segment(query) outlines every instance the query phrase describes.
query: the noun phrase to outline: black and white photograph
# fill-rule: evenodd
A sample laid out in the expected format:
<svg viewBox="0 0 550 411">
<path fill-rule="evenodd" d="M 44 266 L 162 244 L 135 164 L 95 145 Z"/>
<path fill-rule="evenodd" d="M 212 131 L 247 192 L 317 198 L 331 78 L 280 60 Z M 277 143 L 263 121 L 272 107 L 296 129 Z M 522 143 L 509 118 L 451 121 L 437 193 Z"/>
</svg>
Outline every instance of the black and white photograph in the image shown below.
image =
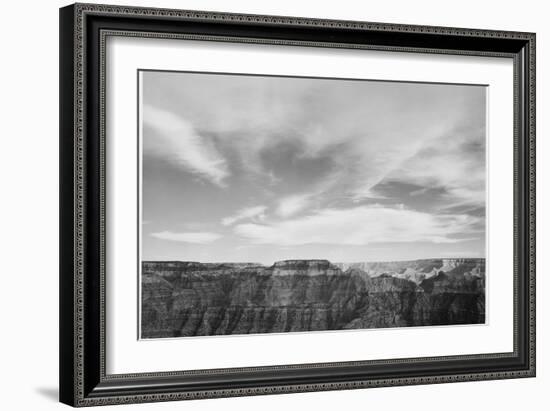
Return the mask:
<svg viewBox="0 0 550 411">
<path fill-rule="evenodd" d="M 254 75 L 248 74 L 138 70 L 139 187 L 140 321 L 140 339 L 431 326 L 486 324 L 486 285 L 487 85 Z"/>
<path fill-rule="evenodd" d="M 351 404 L 368 404 L 376 409 L 400 409 L 417 403 L 427 410 L 522 409 L 542 399 L 549 381 L 536 370 L 548 364 L 537 360 L 537 310 L 548 308 L 548 299 L 536 299 L 537 286 L 544 291 L 544 257 L 537 259 L 536 204 L 548 197 L 548 190 L 536 191 L 536 174 L 550 169 L 550 162 L 536 162 L 536 127 L 537 61 L 544 66 L 549 44 L 535 40 L 550 30 L 533 1 L 519 7 L 478 3 L 442 9 L 431 3 L 338 3 L 223 1 L 218 0 L 145 2 L 133 0 L 126 5 L 87 3 L 32 6 L 40 12 L 39 36 L 27 30 L 6 44 L 29 51 L 18 55 L 29 64 L 6 64 L 21 75 L 7 76 L 9 107 L 25 107 L 20 116 L 8 116 L 6 179 L 18 189 L 4 201 L 17 212 L 6 212 L 8 245 L 22 243 L 21 253 L 7 253 L 6 313 L 7 353 L 11 408 L 58 409 L 58 402 L 74 407 L 123 405 L 167 409 L 172 401 L 188 401 L 189 407 L 240 409 L 333 409 Z M 48 140 L 48 124 L 59 129 L 58 143 Z M 58 269 L 58 282 L 47 275 L 47 259 Z M 35 277 L 25 288 L 25 262 Z M 40 90 L 39 83 L 46 88 L 29 101 L 27 90 Z M 36 71 L 36 61 L 58 59 Z M 8 148 L 11 143 L 22 146 L 19 154 Z M 51 225 L 40 237 L 40 224 Z M 36 382 L 33 396 L 27 382 Z M 544 243 L 545 221 L 539 229 Z"/>
</svg>

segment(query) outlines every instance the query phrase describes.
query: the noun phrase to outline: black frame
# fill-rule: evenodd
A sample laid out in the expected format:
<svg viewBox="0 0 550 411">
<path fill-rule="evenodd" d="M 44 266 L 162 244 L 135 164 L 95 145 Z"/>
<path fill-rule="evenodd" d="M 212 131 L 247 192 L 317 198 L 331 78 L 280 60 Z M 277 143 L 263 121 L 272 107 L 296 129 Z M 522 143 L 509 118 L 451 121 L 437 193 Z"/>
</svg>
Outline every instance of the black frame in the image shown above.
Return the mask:
<svg viewBox="0 0 550 411">
<path fill-rule="evenodd" d="M 76 4 L 60 9 L 60 398 L 66 404 L 81 406 L 311 391 L 527 377 L 535 377 L 535 34 L 528 33 L 311 19 L 83 4 Z M 514 59 L 514 222 L 514 313 L 514 352 L 503 353 L 396 360 L 383 360 L 193 371 L 181 371 L 108 376 L 105 372 L 105 310 L 104 291 L 105 260 L 104 245 L 105 221 L 105 155 L 104 146 L 105 38 L 113 35 L 173 38 L 196 38 L 206 40 L 400 51 L 509 57 Z"/>
</svg>

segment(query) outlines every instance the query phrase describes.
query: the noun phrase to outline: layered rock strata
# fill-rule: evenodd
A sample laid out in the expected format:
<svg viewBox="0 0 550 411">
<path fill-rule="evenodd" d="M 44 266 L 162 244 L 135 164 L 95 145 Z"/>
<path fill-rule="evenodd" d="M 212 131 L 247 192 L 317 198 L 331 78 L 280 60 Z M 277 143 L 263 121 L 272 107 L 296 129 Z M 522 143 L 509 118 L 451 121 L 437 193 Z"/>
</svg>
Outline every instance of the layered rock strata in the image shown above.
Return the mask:
<svg viewBox="0 0 550 411">
<path fill-rule="evenodd" d="M 460 324 L 479 324 L 485 322 L 485 259 L 434 259 L 384 263 L 333 264 L 326 260 L 290 260 L 278 262 L 269 267 L 254 263 L 142 262 L 141 337 L 147 338 L 292 332 Z"/>
</svg>

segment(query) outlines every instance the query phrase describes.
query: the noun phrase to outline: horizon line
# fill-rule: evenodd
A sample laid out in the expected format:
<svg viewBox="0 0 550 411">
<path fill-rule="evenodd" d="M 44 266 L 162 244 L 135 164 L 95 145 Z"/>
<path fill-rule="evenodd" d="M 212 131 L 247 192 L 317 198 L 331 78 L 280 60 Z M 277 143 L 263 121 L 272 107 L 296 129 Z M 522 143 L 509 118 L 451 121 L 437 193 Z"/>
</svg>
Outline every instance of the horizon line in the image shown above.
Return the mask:
<svg viewBox="0 0 550 411">
<path fill-rule="evenodd" d="M 272 264 L 255 261 L 230 261 L 226 260 L 218 261 L 182 260 L 174 259 L 142 259 L 141 263 L 154 262 L 170 262 L 189 263 L 212 264 L 254 264 L 266 266 L 273 265 L 278 262 L 291 261 L 327 261 L 333 264 L 350 264 L 373 263 L 380 263 L 403 262 L 413 261 L 432 260 L 446 260 L 453 259 L 457 260 L 461 259 L 468 260 L 486 260 L 486 257 L 476 257 L 471 256 L 467 257 L 434 257 L 418 258 L 406 259 L 384 260 L 372 260 L 350 261 L 332 261 L 326 258 L 288 259 L 277 260 L 270 263 Z"/>
</svg>

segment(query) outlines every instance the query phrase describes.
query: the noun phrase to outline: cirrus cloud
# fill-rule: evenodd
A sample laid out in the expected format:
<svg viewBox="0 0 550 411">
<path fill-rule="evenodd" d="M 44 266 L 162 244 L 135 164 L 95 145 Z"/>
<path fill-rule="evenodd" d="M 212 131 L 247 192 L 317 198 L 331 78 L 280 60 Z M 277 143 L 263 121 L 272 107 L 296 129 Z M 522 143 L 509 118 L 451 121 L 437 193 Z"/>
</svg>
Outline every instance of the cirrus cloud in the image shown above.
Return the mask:
<svg viewBox="0 0 550 411">
<path fill-rule="evenodd" d="M 286 197 L 279 201 L 279 204 L 276 211 L 279 216 L 284 218 L 293 216 L 306 208 L 309 204 L 311 194 L 305 194 L 301 195 L 294 195 Z"/>
<path fill-rule="evenodd" d="M 221 221 L 222 225 L 226 226 L 231 225 L 235 223 L 244 219 L 254 219 L 263 220 L 265 217 L 265 210 L 268 208 L 265 206 L 256 206 L 254 207 L 250 207 L 244 208 L 239 211 L 235 214 L 231 216 L 223 218 Z"/>
<path fill-rule="evenodd" d="M 144 103 L 142 110 L 143 121 L 145 125 L 152 128 L 162 138 L 155 140 L 150 138 L 144 139 L 144 150 L 158 153 L 169 158 L 175 163 L 189 171 L 198 175 L 219 186 L 226 186 L 224 181 L 230 174 L 226 161 L 210 141 L 196 132 L 192 124 L 176 114 Z"/>
<path fill-rule="evenodd" d="M 171 241 L 191 243 L 198 244 L 206 244 L 214 242 L 222 237 L 220 234 L 209 232 L 181 232 L 164 231 L 160 232 L 157 232 L 149 234 L 155 238 Z"/>
<path fill-rule="evenodd" d="M 234 249 L 250 248 L 239 258 L 266 261 L 288 255 L 279 249 L 291 247 L 296 256 L 310 255 L 312 250 L 344 249 L 341 259 L 359 260 L 376 247 L 362 247 L 366 244 L 383 243 L 392 251 L 368 255 L 421 256 L 437 255 L 451 249 L 477 255 L 484 253 L 486 173 L 486 88 L 482 86 L 396 82 L 316 79 L 189 73 L 143 72 L 144 217 L 156 222 L 146 228 L 157 236 L 146 236 L 143 249 L 150 255 L 163 254 L 170 248 L 179 259 L 185 248 L 203 252 L 210 258 L 235 259 Z M 181 247 L 175 241 L 194 243 L 202 247 Z M 179 227 L 184 233 L 161 232 L 165 228 Z M 167 162 L 179 169 L 163 167 Z M 172 241 L 158 242 L 153 237 Z M 221 233 L 224 240 L 215 242 Z"/>
<path fill-rule="evenodd" d="M 474 235 L 478 233 L 479 218 L 470 215 L 454 214 L 437 215 L 408 209 L 402 206 L 398 207 L 387 207 L 379 205 L 371 205 L 345 209 L 324 209 L 305 217 L 267 224 L 248 223 L 235 226 L 234 230 L 236 234 L 247 239 L 256 244 L 270 244 L 284 246 L 312 244 L 364 245 L 373 243 L 392 242 L 417 242 L 452 243 L 465 240 L 456 236 L 465 234 Z"/>
</svg>

